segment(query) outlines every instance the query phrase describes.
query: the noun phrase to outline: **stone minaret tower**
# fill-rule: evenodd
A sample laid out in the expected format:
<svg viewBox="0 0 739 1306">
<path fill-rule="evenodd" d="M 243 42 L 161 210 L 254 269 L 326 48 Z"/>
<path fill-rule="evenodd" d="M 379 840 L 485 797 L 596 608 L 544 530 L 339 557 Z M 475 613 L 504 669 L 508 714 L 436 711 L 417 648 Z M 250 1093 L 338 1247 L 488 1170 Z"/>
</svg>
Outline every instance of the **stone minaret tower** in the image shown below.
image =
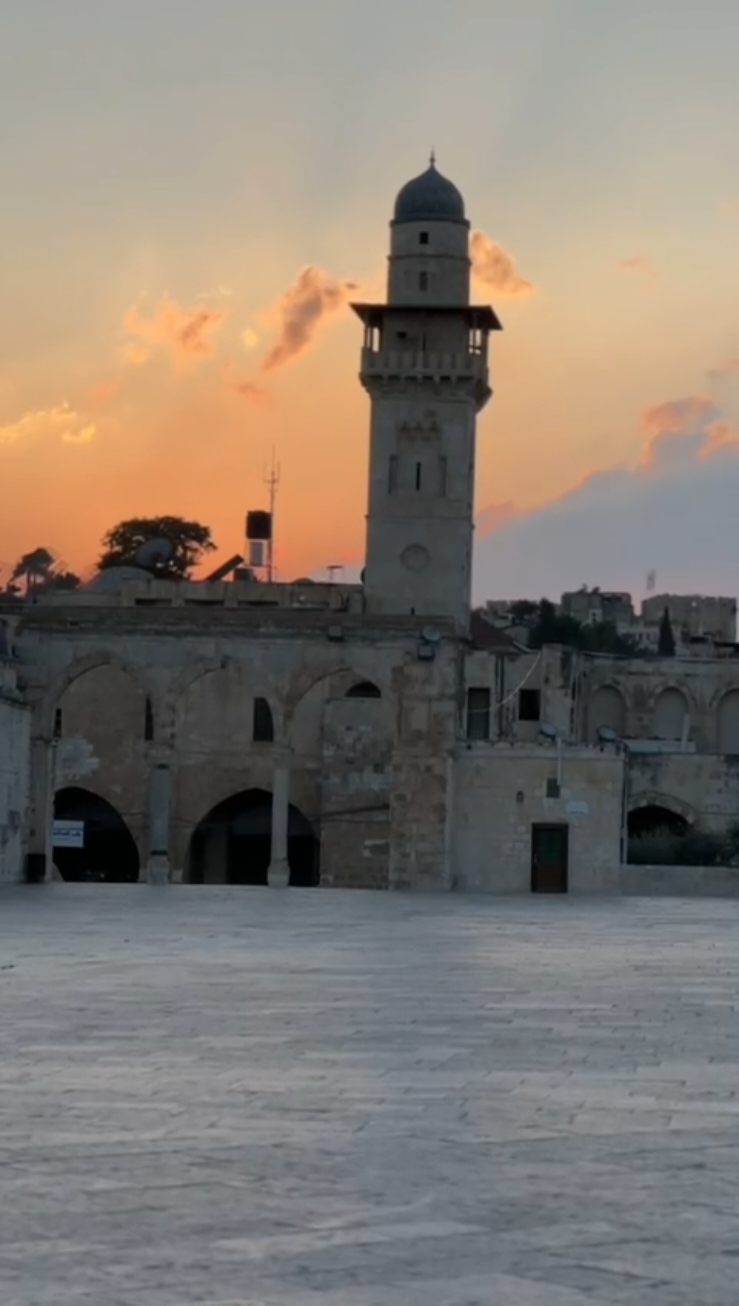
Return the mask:
<svg viewBox="0 0 739 1306">
<path fill-rule="evenodd" d="M 404 186 L 397 197 L 391 231 L 387 304 L 354 304 L 365 327 L 360 376 L 371 400 L 369 500 L 364 588 L 368 611 L 452 619 L 460 634 L 467 630 L 470 616 L 476 417 L 491 395 L 487 359 L 489 332 L 501 326 L 492 308 L 470 306 L 469 226 L 460 192 L 436 170 L 433 156 L 428 170 Z"/>
</svg>

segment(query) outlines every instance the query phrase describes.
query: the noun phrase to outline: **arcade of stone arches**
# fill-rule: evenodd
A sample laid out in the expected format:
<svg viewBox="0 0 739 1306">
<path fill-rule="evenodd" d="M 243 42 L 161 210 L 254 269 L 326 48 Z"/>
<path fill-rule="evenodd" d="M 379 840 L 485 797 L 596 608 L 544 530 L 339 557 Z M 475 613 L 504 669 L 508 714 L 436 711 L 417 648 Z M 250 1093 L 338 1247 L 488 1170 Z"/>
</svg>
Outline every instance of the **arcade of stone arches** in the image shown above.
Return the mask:
<svg viewBox="0 0 739 1306">
<path fill-rule="evenodd" d="M 118 662 L 106 661 L 73 675 L 51 709 L 53 740 L 57 757 L 53 809 L 55 826 L 73 823 L 85 828 L 82 847 L 53 847 L 53 863 L 62 880 L 133 882 L 145 877 L 145 827 L 149 828 L 149 857 L 168 846 L 170 833 L 179 846 L 183 881 L 193 884 L 265 885 L 276 858 L 283 862 L 292 887 L 315 887 L 320 881 L 321 820 L 315 795 L 304 785 L 297 802 L 289 797 L 284 713 L 272 707 L 278 697 L 252 692 L 229 666 L 209 669 L 192 678 L 175 699 L 158 704 L 145 679 Z M 330 691 L 384 710 L 383 693 L 377 684 L 344 671 L 316 682 L 295 701 L 288 729 L 294 782 L 301 774 L 301 765 L 315 756 L 322 711 Z M 184 820 L 172 812 L 172 770 L 176 770 L 187 816 Z"/>
</svg>

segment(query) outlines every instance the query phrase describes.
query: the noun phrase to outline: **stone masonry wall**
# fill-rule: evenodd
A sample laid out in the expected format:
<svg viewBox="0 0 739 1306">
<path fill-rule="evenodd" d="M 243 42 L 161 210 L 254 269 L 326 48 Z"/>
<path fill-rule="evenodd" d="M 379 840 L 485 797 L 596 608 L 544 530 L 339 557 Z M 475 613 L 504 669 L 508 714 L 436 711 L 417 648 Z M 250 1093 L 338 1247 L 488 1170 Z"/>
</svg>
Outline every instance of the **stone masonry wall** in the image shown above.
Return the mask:
<svg viewBox="0 0 739 1306">
<path fill-rule="evenodd" d="M 569 828 L 569 887 L 572 892 L 618 892 L 623 805 L 623 762 L 615 753 L 575 748 L 562 750 L 560 797 L 547 797 L 548 782 L 557 780 L 556 749 L 544 745 L 472 745 L 460 753 L 454 767 L 454 830 L 451 855 L 453 887 L 464 890 L 507 893 L 528 893 L 531 887 L 532 825 L 566 823 Z"/>
<path fill-rule="evenodd" d="M 16 686 L 15 670 L 9 665 L 0 662 L 0 884 L 17 883 L 23 879 L 25 840 L 28 816 L 30 777 L 30 712 L 22 705 Z"/>
</svg>

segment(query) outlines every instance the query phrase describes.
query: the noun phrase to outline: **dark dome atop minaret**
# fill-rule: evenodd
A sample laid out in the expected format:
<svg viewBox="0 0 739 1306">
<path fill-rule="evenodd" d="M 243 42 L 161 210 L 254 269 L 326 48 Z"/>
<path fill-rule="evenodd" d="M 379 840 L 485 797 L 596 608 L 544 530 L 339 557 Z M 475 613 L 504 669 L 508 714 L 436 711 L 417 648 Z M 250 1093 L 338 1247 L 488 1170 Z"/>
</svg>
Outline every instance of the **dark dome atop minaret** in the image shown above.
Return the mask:
<svg viewBox="0 0 739 1306">
<path fill-rule="evenodd" d="M 436 169 L 434 155 L 426 171 L 404 185 L 396 198 L 393 223 L 435 221 L 453 222 L 466 224 L 464 200 L 458 189 Z"/>
</svg>

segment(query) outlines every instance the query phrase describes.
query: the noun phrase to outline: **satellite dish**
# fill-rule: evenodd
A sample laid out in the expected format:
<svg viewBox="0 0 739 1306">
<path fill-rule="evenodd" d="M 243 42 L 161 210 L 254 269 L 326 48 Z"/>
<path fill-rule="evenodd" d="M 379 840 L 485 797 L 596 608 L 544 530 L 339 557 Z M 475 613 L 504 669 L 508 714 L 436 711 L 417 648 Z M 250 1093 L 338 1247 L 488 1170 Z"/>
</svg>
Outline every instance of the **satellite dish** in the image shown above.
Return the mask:
<svg viewBox="0 0 739 1306">
<path fill-rule="evenodd" d="M 541 736 L 551 740 L 556 740 L 559 736 L 558 730 L 553 726 L 547 723 L 541 723 L 539 732 Z"/>
<path fill-rule="evenodd" d="M 602 742 L 607 743 L 613 743 L 617 742 L 618 738 L 617 732 L 610 727 L 600 726 L 597 730 L 598 739 Z"/>
<path fill-rule="evenodd" d="M 426 643 L 435 645 L 441 642 L 441 635 L 439 631 L 432 627 L 427 626 L 422 631 L 422 637 Z"/>
<path fill-rule="evenodd" d="M 145 568 L 168 562 L 171 558 L 174 551 L 171 541 L 163 537 L 159 537 L 146 542 L 138 548 L 135 554 L 135 564 L 140 567 Z"/>
</svg>

